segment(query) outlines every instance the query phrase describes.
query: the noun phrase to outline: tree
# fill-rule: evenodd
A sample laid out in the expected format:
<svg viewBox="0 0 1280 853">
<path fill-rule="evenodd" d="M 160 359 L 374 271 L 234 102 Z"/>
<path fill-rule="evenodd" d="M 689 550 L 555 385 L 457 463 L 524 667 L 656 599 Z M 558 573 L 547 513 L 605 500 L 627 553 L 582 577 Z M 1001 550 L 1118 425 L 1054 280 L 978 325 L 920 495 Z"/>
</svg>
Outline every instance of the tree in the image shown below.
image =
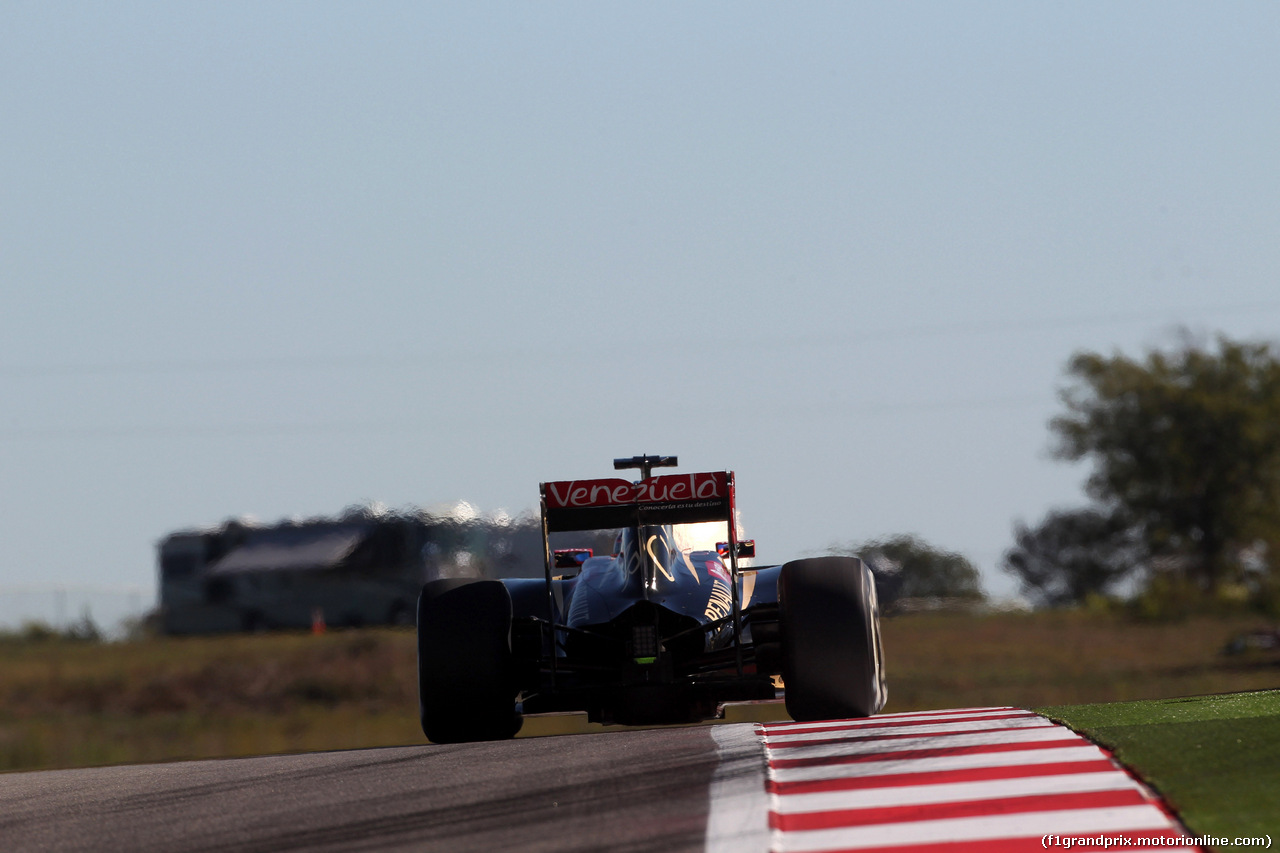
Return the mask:
<svg viewBox="0 0 1280 853">
<path fill-rule="evenodd" d="M 1212 592 L 1239 570 L 1240 553 L 1261 543 L 1280 545 L 1280 361 L 1269 344 L 1235 342 L 1219 336 L 1216 351 L 1194 345 L 1186 338 L 1173 352 L 1152 352 L 1141 362 L 1120 355 L 1076 354 L 1066 370 L 1076 382 L 1061 394 L 1069 412 L 1050 422 L 1060 441 L 1055 454 L 1070 461 L 1091 458 L 1095 466 L 1086 487 L 1104 510 L 1140 532 L 1152 559 L 1178 567 L 1203 590 Z"/>
<path fill-rule="evenodd" d="M 1090 594 L 1105 594 L 1145 563 L 1145 548 L 1140 534 L 1121 517 L 1092 508 L 1051 512 L 1034 530 L 1021 523 L 1015 524 L 1015 547 L 1006 552 L 1002 565 L 1004 570 L 1018 578 L 1022 593 L 1044 605 L 1055 606 L 1082 603 Z"/>
<path fill-rule="evenodd" d="M 984 598 L 978 570 L 968 559 L 957 553 L 941 550 L 912 535 L 899 535 L 841 549 L 846 553 L 859 556 L 870 566 L 876 579 L 877 594 L 883 606 L 904 598 L 949 598 L 976 601 Z"/>
</svg>

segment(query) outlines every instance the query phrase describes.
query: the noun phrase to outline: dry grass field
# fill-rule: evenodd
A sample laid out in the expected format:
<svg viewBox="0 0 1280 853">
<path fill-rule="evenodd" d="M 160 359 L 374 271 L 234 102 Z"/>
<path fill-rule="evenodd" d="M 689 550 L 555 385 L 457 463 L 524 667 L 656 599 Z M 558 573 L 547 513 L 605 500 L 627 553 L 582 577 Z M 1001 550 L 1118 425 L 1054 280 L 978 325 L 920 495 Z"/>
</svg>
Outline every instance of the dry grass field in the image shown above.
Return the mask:
<svg viewBox="0 0 1280 853">
<path fill-rule="evenodd" d="M 416 716 L 415 640 L 412 630 L 381 629 L 364 631 L 197 638 L 159 638 L 130 643 L 36 642 L 0 641 L 0 771 L 423 743 Z M 1116 615 L 1059 612 L 1031 614 L 919 614 L 890 617 L 884 623 L 891 711 L 996 704 L 1044 706 L 1216 693 L 1280 686 L 1280 652 L 1225 656 L 1221 651 L 1232 637 L 1265 624 L 1255 616 L 1200 618 L 1165 624 L 1134 623 Z"/>
<path fill-rule="evenodd" d="M 158 638 L 140 642 L 97 644 L 52 641 L 32 644 L 0 643 L 0 771 L 348 748 L 422 742 L 417 712 L 414 632 L 385 629 L 311 636 L 303 633 L 190 638 Z"/>
<path fill-rule="evenodd" d="M 921 614 L 890 617 L 883 624 L 890 693 L 888 712 L 981 705 L 1009 705 L 1027 707 L 1164 698 L 1280 687 L 1280 653 L 1222 654 L 1231 638 L 1268 624 L 1254 615 L 1199 617 L 1164 623 L 1136 622 L 1119 615 L 1059 611 L 977 616 L 958 614 Z"/>
</svg>

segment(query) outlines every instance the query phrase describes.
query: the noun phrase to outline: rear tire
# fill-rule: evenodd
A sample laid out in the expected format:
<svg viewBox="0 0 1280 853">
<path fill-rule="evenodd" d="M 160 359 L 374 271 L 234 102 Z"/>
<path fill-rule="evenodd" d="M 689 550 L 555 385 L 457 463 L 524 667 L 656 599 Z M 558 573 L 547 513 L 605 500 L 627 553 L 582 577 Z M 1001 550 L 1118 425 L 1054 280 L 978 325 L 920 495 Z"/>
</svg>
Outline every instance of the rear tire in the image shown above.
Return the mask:
<svg viewBox="0 0 1280 853">
<path fill-rule="evenodd" d="M 827 557 L 789 562 L 781 568 L 778 583 L 781 637 L 782 673 L 787 711 L 794 720 L 803 721 L 871 716 L 882 709 L 887 698 L 874 576 L 861 559 L 849 557 Z"/>
<path fill-rule="evenodd" d="M 516 685 L 511 646 L 512 603 L 503 583 L 492 580 L 442 579 L 424 584 L 418 603 L 417 625 L 420 714 L 424 735 L 435 744 L 507 739 L 514 736 L 523 722 L 515 707 Z"/>
</svg>

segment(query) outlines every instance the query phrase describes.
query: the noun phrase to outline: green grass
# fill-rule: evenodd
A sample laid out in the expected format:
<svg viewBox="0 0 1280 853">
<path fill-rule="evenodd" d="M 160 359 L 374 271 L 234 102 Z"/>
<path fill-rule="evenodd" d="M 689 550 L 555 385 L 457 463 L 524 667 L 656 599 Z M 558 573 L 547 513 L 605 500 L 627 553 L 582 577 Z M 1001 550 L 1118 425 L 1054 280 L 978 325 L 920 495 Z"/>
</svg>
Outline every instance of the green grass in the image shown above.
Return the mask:
<svg viewBox="0 0 1280 853">
<path fill-rule="evenodd" d="M 1280 689 L 1249 693 L 1089 705 L 1040 707 L 1035 710 L 1084 734 L 1110 750 L 1164 796 L 1193 834 L 1226 838 L 1269 835 L 1280 843 Z"/>
</svg>

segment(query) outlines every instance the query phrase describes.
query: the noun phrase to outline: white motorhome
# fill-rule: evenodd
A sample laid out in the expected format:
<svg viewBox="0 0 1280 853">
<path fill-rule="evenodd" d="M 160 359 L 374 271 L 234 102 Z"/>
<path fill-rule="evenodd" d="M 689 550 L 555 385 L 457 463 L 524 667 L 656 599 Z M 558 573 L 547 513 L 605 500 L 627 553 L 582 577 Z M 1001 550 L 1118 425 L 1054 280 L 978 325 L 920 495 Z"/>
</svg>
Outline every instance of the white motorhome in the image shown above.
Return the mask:
<svg viewBox="0 0 1280 853">
<path fill-rule="evenodd" d="M 420 588 L 427 581 L 447 577 L 539 577 L 543 575 L 541 530 L 536 520 L 488 520 L 469 515 L 418 512 L 392 514 L 353 510 L 338 518 L 260 525 L 235 519 L 213 528 L 176 531 L 157 543 L 162 628 L 171 635 L 310 628 L 320 619 L 329 628 L 379 625 L 413 625 Z"/>
</svg>

